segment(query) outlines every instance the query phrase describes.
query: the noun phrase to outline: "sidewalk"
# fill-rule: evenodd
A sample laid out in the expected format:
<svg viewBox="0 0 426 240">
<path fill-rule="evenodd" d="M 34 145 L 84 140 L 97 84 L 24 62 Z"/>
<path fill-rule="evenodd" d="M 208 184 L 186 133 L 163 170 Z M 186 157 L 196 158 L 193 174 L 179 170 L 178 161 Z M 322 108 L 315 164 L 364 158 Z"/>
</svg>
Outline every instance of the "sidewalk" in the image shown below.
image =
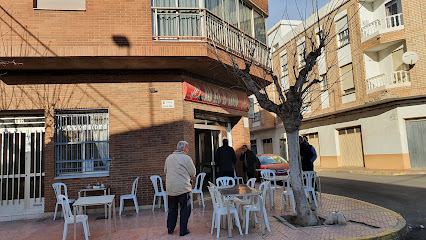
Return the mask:
<svg viewBox="0 0 426 240">
<path fill-rule="evenodd" d="M 267 204 L 271 232 L 262 235 L 259 223 L 254 229 L 250 227 L 248 235 L 240 236 L 235 226 L 233 232 L 234 239 L 281 239 L 285 240 L 296 239 L 310 240 L 325 239 L 382 239 L 400 234 L 405 225 L 405 220 L 399 215 L 387 209 L 364 202 L 344 197 L 326 194 L 322 194 L 322 202 L 318 210 L 319 216 L 325 218 L 333 211 L 341 211 L 349 221 L 347 225 L 309 227 L 297 229 L 281 222 L 276 216 L 290 215 L 291 208 L 288 204 L 282 213 L 279 209 L 280 192 L 275 190 L 275 205 L 272 212 Z M 205 194 L 206 208 L 199 207 L 196 201 L 189 223 L 190 234 L 184 237 L 179 237 L 178 225 L 173 235 L 168 235 L 165 225 L 167 216 L 163 208 L 153 211 L 146 209 L 142 210 L 137 214 L 133 211 L 125 211 L 121 217 L 117 215 L 117 232 L 113 232 L 112 239 L 134 240 L 161 239 L 216 239 L 216 230 L 213 235 L 210 234 L 212 213 L 212 205 L 208 194 Z M 47 219 L 41 219 L 7 222 L 0 223 L 0 239 L 9 240 L 27 239 L 36 240 L 62 239 L 64 221 L 61 219 L 54 221 L 50 217 Z M 89 225 L 91 233 L 90 239 L 107 239 L 107 221 L 103 219 L 98 220 L 95 218 L 104 214 L 93 215 L 89 214 Z M 77 224 L 77 239 L 84 239 L 82 225 Z M 73 239 L 73 226 L 69 225 L 67 239 Z M 220 234 L 220 239 L 227 239 L 227 230 L 221 229 Z"/>
</svg>

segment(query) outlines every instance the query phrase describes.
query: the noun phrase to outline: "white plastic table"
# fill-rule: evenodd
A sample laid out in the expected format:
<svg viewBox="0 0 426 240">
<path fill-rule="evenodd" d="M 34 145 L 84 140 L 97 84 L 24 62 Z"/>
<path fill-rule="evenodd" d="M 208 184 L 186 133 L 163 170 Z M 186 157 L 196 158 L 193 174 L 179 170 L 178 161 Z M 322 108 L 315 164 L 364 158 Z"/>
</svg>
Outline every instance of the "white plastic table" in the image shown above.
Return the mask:
<svg viewBox="0 0 426 240">
<path fill-rule="evenodd" d="M 242 197 L 247 196 L 245 197 L 254 196 L 261 196 L 262 192 L 251 188 L 246 185 L 235 185 L 235 186 L 228 188 L 220 188 L 218 189 L 219 191 L 222 195 L 223 196 L 227 206 L 228 232 L 228 237 L 232 239 L 232 222 L 230 216 L 230 202 L 232 198 L 237 197 Z M 261 214 L 262 216 L 262 234 L 265 234 L 265 220 L 263 216 L 265 215 Z M 263 206 L 263 201 L 260 197 L 261 202 L 261 206 Z"/>
<path fill-rule="evenodd" d="M 102 196 L 97 196 L 81 197 L 76 200 L 73 205 L 74 223 L 74 240 L 76 240 L 76 209 L 80 207 L 90 206 L 101 205 L 107 205 L 109 209 L 108 214 L 109 231 L 108 234 L 109 239 L 111 239 L 111 207 L 113 208 L 114 220 L 114 233 L 116 230 L 116 221 L 115 204 L 115 200 L 114 202 L 115 195 L 104 195 Z"/>
<path fill-rule="evenodd" d="M 87 192 L 90 192 L 103 191 L 104 195 L 110 195 L 110 188 L 108 187 L 101 187 L 99 188 L 88 188 L 80 189 L 78 192 L 78 198 L 82 197 L 81 196 L 82 191 L 83 193 L 83 197 L 85 197 L 87 196 Z M 105 205 L 105 220 L 107 217 L 107 205 Z M 84 209 L 84 212 L 86 212 L 86 209 Z"/>
</svg>

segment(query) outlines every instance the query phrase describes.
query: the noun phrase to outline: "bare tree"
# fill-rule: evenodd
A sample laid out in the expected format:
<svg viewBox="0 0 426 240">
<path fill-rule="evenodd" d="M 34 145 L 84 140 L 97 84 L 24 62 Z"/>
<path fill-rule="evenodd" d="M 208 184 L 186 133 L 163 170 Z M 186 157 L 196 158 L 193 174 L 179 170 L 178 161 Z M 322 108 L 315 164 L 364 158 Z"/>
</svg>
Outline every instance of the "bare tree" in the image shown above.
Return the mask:
<svg viewBox="0 0 426 240">
<path fill-rule="evenodd" d="M 294 59 L 299 59 L 299 63 L 295 60 L 293 64 L 289 88 L 284 90 L 275 71 L 267 66 L 272 66 L 272 55 L 269 56 L 267 61 L 262 61 L 259 57 L 260 49 L 259 44 L 240 34 L 238 38 L 238 44 L 226 44 L 223 37 L 213 33 L 214 29 L 207 27 L 207 31 L 210 35 L 212 50 L 220 62 L 240 80 L 240 85 L 244 86 L 246 90 L 254 95 L 262 108 L 277 115 L 282 120 L 287 136 L 291 183 L 295 198 L 297 215 L 296 223 L 303 226 L 318 225 L 318 218 L 315 207 L 311 208 L 304 192 L 299 144 L 299 130 L 302 123 L 304 109 L 319 97 L 309 99 L 312 93 L 323 91 L 319 86 L 322 80 L 319 76 L 317 66 L 319 62 L 325 60 L 320 57 L 328 44 L 335 41 L 336 35 L 332 29 L 334 20 L 334 16 L 346 1 L 338 0 L 332 0 L 325 7 L 327 13 L 320 16 L 317 0 L 311 0 L 314 11 L 310 18 L 311 22 L 305 21 L 293 30 L 294 39 L 289 44 L 294 45 L 287 48 L 293 50 L 288 54 L 292 54 Z M 273 99 L 268 95 L 267 87 L 272 83 L 272 89 L 278 97 L 278 101 Z M 305 46 L 299 50 L 295 39 L 305 37 Z M 260 79 L 253 76 L 254 71 L 259 74 L 259 68 L 264 76 Z M 228 29 L 236 28 L 224 22 Z M 301 18 L 306 15 L 298 8 Z M 228 38 L 232 36 L 234 30 L 228 32 Z M 328 66 L 327 72 L 336 65 Z M 314 29 L 321 29 L 319 34 Z M 338 80 L 328 85 L 333 86 Z"/>
</svg>

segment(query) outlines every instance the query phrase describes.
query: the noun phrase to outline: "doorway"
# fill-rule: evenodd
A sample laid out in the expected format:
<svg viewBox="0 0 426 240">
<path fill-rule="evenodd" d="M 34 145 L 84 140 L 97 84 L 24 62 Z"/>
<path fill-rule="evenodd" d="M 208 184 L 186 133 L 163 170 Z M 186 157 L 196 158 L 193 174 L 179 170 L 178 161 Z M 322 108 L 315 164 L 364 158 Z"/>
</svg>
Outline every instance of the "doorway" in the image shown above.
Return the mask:
<svg viewBox="0 0 426 240">
<path fill-rule="evenodd" d="M 426 162 L 425 158 L 426 150 L 425 148 L 426 144 L 426 119 L 421 119 L 419 120 L 415 120 L 407 121 L 406 124 L 407 137 L 409 153 L 411 168 L 416 169 L 426 169 Z"/>
<path fill-rule="evenodd" d="M 0 217 L 10 217 L 11 220 L 21 218 L 27 215 L 42 214 L 44 211 L 44 179 L 45 175 L 44 162 L 44 138 L 45 134 L 44 121 L 44 117 L 39 118 L 0 118 Z M 33 123 L 38 122 L 42 127 Z M 26 124 L 31 121 L 31 124 Z"/>
<path fill-rule="evenodd" d="M 219 142 L 221 134 L 219 130 L 195 129 L 195 139 L 196 147 L 195 145 L 196 153 L 196 169 L 198 173 L 205 172 L 206 176 L 204 180 L 204 185 L 206 185 L 208 181 L 214 182 L 217 175 L 217 171 L 215 166 L 213 165 L 214 161 L 214 156 L 216 151 L 219 146 Z"/>
<path fill-rule="evenodd" d="M 266 154 L 273 154 L 273 151 L 272 138 L 268 138 L 270 139 L 263 139 L 263 153 Z"/>
<path fill-rule="evenodd" d="M 198 173 L 205 172 L 206 176 L 204 180 L 205 187 L 208 183 L 209 180 L 214 183 L 218 174 L 218 169 L 214 164 L 215 154 L 218 147 L 222 146 L 222 140 L 224 137 L 228 138 L 230 147 L 232 144 L 232 127 L 229 119 L 218 118 L 210 115 L 205 115 L 201 116 L 197 116 L 194 120 L 195 136 L 196 164 L 196 169 Z"/>
</svg>

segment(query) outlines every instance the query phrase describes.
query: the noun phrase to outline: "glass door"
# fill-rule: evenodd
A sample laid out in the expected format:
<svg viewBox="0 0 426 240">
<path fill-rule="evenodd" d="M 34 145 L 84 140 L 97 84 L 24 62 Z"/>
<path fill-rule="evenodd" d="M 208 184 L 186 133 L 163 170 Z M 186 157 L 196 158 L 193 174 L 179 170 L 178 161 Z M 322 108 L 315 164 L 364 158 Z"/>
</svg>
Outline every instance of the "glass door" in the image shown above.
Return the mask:
<svg viewBox="0 0 426 240">
<path fill-rule="evenodd" d="M 0 217 L 10 217 L 11 219 L 19 219 L 19 216 L 31 214 L 39 214 L 44 212 L 44 134 L 44 128 L 36 127 L 25 127 L 21 128 L 0 128 Z"/>
</svg>

